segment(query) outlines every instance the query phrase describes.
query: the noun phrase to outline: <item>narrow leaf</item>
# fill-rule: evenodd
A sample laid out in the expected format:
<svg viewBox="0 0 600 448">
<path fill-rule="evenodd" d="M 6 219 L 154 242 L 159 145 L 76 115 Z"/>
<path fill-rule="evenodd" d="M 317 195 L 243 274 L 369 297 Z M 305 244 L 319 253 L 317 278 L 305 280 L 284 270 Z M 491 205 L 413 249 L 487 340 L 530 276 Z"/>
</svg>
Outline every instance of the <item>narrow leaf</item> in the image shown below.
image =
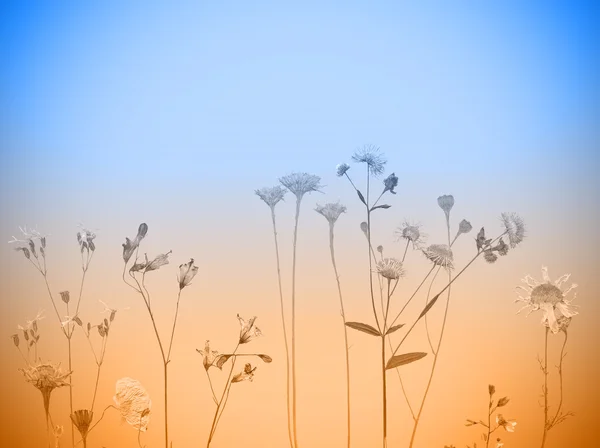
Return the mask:
<svg viewBox="0 0 600 448">
<path fill-rule="evenodd" d="M 270 356 L 263 354 L 259 354 L 258 357 L 263 361 L 266 363 L 270 363 L 272 362 L 272 358 Z"/>
<path fill-rule="evenodd" d="M 427 353 L 419 352 L 412 353 L 408 353 L 400 355 L 394 356 L 389 360 L 386 366 L 386 370 L 398 367 L 407 364 L 414 362 L 421 359 L 427 355 Z"/>
<path fill-rule="evenodd" d="M 220 369 L 222 369 L 222 367 L 228 359 L 232 357 L 234 355 L 230 354 L 222 354 L 224 355 L 220 355 L 217 360 L 214 364 Z"/>
<path fill-rule="evenodd" d="M 346 326 L 356 330 L 361 331 L 374 336 L 381 336 L 381 334 L 378 330 L 371 326 L 370 325 L 358 322 L 346 322 Z"/>
<path fill-rule="evenodd" d="M 427 314 L 427 312 L 431 309 L 438 299 L 439 298 L 439 294 L 438 294 L 428 303 L 420 315 L 418 319 L 420 319 Z"/>
<path fill-rule="evenodd" d="M 366 203 L 366 201 L 362 193 L 358 190 L 357 191 L 358 195 L 360 200 L 361 200 L 364 205 L 368 205 Z"/>
<path fill-rule="evenodd" d="M 399 324 L 394 326 L 393 326 L 389 328 L 386 332 L 386 335 L 390 334 L 396 331 L 404 326 L 406 324 Z"/>
<path fill-rule="evenodd" d="M 381 208 L 382 209 L 387 209 L 391 207 L 391 205 L 383 204 L 384 205 L 380 205 L 373 207 L 372 207 L 370 211 L 374 211 L 373 210 Z"/>
</svg>

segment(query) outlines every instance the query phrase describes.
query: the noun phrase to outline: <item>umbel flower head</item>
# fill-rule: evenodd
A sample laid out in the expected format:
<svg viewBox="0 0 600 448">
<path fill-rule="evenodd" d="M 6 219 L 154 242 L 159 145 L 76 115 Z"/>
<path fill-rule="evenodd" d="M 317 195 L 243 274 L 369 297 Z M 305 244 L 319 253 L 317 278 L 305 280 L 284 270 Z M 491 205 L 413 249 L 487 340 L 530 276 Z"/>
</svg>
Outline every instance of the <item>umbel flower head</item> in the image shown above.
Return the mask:
<svg viewBox="0 0 600 448">
<path fill-rule="evenodd" d="M 180 271 L 178 277 L 178 282 L 181 291 L 185 287 L 190 285 L 192 280 L 196 275 L 199 268 L 196 266 L 194 266 L 194 260 L 192 257 L 189 262 L 180 265 L 179 268 Z"/>
<path fill-rule="evenodd" d="M 50 363 L 42 363 L 34 366 L 29 366 L 24 369 L 18 369 L 25 375 L 25 380 L 38 389 L 42 394 L 44 402 L 44 407 L 47 420 L 49 416 L 49 407 L 51 394 L 54 389 L 62 387 L 69 386 L 67 379 L 72 372 L 68 372 L 64 373 L 60 368 L 60 364 L 54 365 Z"/>
<path fill-rule="evenodd" d="M 395 233 L 398 239 L 404 239 L 408 242 L 412 243 L 413 249 L 417 249 L 421 247 L 425 240 L 427 235 L 422 232 L 421 228 L 422 228 L 421 224 L 412 224 L 405 220 L 402 225 L 396 229 Z"/>
<path fill-rule="evenodd" d="M 243 371 L 233 376 L 232 380 L 230 381 L 233 383 L 241 382 L 247 380 L 251 382 L 253 381 L 254 373 L 256 369 L 256 367 L 252 368 L 251 363 L 246 363 Z"/>
<path fill-rule="evenodd" d="M 377 272 L 385 278 L 389 280 L 397 280 L 402 277 L 403 277 L 405 273 L 402 262 L 401 262 L 395 258 L 385 258 L 376 264 L 376 268 Z"/>
<path fill-rule="evenodd" d="M 514 248 L 523 241 L 525 234 L 525 225 L 523 220 L 520 216 L 515 213 L 505 213 L 507 212 L 501 214 L 501 219 L 509 240 L 510 247 Z"/>
<path fill-rule="evenodd" d="M 437 266 L 441 266 L 449 270 L 453 269 L 453 254 L 451 250 L 448 245 L 440 244 L 432 244 L 423 250 L 423 254 L 431 261 Z"/>
<path fill-rule="evenodd" d="M 317 204 L 315 211 L 325 217 L 332 226 L 337 220 L 342 213 L 346 212 L 346 207 L 338 202 L 334 203 L 328 203 L 322 206 L 322 205 Z"/>
<path fill-rule="evenodd" d="M 93 411 L 84 409 L 75 411 L 74 413 L 70 415 L 71 420 L 80 433 L 83 440 L 85 440 L 89 431 L 89 428 L 93 419 Z"/>
<path fill-rule="evenodd" d="M 273 187 L 266 187 L 259 189 L 255 190 L 255 194 L 261 199 L 273 210 L 276 205 L 281 201 L 284 200 L 284 195 L 288 191 L 280 186 L 275 186 Z"/>
<path fill-rule="evenodd" d="M 523 290 L 528 294 L 524 297 L 519 295 L 517 302 L 523 302 L 527 304 L 516 313 L 520 313 L 524 308 L 530 308 L 529 313 L 539 310 L 543 311 L 542 324 L 545 325 L 555 334 L 561 330 L 565 331 L 572 317 L 578 314 L 570 303 L 575 299 L 576 295 L 575 293 L 572 300 L 567 298 L 570 292 L 577 287 L 577 284 L 573 284 L 564 292 L 561 287 L 569 278 L 571 274 L 566 274 L 557 279 L 555 282 L 551 282 L 547 267 L 542 267 L 543 282 L 540 283 L 528 274 L 522 281 L 527 286 L 518 286 L 517 288 Z"/>
<path fill-rule="evenodd" d="M 149 420 L 150 411 L 152 403 L 148 394 L 139 381 L 127 377 L 118 380 L 116 384 L 116 394 L 113 398 L 117 408 L 121 412 L 122 419 L 139 431 L 146 431 Z"/>
<path fill-rule="evenodd" d="M 357 163 L 364 163 L 368 165 L 368 169 L 371 174 L 375 176 L 382 174 L 384 171 L 384 167 L 387 162 L 384 157 L 379 148 L 373 145 L 364 145 L 364 146 L 356 150 L 352 157 L 352 160 Z"/>
<path fill-rule="evenodd" d="M 316 191 L 320 191 L 319 189 L 323 187 L 320 184 L 321 178 L 318 176 L 305 173 L 292 173 L 279 179 L 280 183 L 291 192 L 296 195 L 297 199 L 301 200 L 304 194 Z"/>
<path fill-rule="evenodd" d="M 246 321 L 238 314 L 237 316 L 239 320 L 241 326 L 240 331 L 239 343 L 242 344 L 247 343 L 256 338 L 262 336 L 262 333 L 259 328 L 254 326 L 254 323 L 257 317 L 255 316 Z"/>
<path fill-rule="evenodd" d="M 200 353 L 203 358 L 203 363 L 205 370 L 209 371 L 209 368 L 213 366 L 219 354 L 218 351 L 211 350 L 209 340 L 206 340 L 204 350 L 196 349 L 198 353 Z"/>
</svg>

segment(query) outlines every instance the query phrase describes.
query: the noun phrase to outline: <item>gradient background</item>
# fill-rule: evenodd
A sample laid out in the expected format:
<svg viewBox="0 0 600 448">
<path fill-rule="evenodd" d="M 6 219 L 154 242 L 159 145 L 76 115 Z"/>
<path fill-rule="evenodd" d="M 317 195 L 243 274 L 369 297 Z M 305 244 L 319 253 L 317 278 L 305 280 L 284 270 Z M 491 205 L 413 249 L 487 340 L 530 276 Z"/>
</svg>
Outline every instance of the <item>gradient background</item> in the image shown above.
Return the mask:
<svg viewBox="0 0 600 448">
<path fill-rule="evenodd" d="M 599 141 L 599 12 L 592 2 L 401 2 L 272 4 L 260 2 L 212 2 L 168 3 L 108 1 L 104 2 L 2 2 L 0 32 L 0 236 L 6 242 L 23 225 L 35 226 L 48 236 L 49 279 L 54 292 L 79 288 L 78 221 L 97 231 L 97 252 L 90 269 L 82 306 L 83 320 L 100 321 L 100 298 L 119 310 L 110 337 L 95 413 L 112 402 L 116 380 L 127 375 L 140 380 L 155 400 L 149 430 L 141 440 L 149 447 L 162 446 L 162 368 L 157 344 L 142 301 L 120 279 L 124 237 L 133 237 L 141 221 L 151 228 L 141 248 L 151 256 L 172 249 L 171 264 L 148 276 L 163 339 L 170 329 L 175 303 L 177 266 L 193 256 L 201 270 L 192 286 L 184 291 L 170 370 L 170 432 L 175 448 L 205 443 L 214 410 L 200 356 L 195 351 L 209 338 L 217 351 L 231 350 L 240 331 L 235 315 L 256 316 L 265 336 L 246 348 L 270 354 L 275 362 L 259 365 L 254 383 L 243 383 L 234 389 L 213 446 L 286 447 L 284 357 L 269 210 L 252 192 L 292 171 L 306 171 L 322 176 L 325 194 L 306 195 L 301 216 L 297 288 L 299 441 L 303 447 L 344 446 L 345 430 L 343 341 L 335 283 L 329 260 L 327 222 L 313 211 L 315 203 L 341 199 L 349 211 L 337 223 L 336 245 L 348 320 L 371 321 L 360 205 L 347 182 L 335 176 L 335 167 L 365 142 L 380 145 L 400 181 L 397 195 L 387 199 L 393 208 L 375 215 L 374 243 L 384 245 L 387 256 L 401 256 L 404 246 L 394 242 L 393 231 L 406 218 L 421 222 L 433 243 L 445 241 L 444 217 L 435 200 L 441 194 L 454 194 L 453 225 L 464 218 L 496 235 L 500 211 L 517 211 L 527 220 L 528 240 L 495 265 L 477 262 L 456 285 L 439 365 L 421 423 L 417 446 L 425 448 L 480 443 L 480 430 L 463 426 L 466 418 L 485 418 L 488 382 L 511 399 L 504 416 L 519 420 L 515 434 L 500 433 L 507 447 L 531 447 L 540 444 L 543 420 L 540 395 L 543 378 L 535 357 L 544 350 L 540 315 L 517 315 L 514 288 L 527 273 L 541 279 L 540 266 L 548 265 L 552 279 L 568 271 L 577 284 L 580 314 L 572 323 L 565 367 L 565 408 L 577 415 L 551 431 L 546 447 L 596 447 L 600 371 L 598 277 L 600 237 Z M 40 276 L 6 244 L 0 246 L 0 404 L 2 447 L 44 447 L 45 427 L 40 393 L 21 379 L 21 360 L 9 336 L 42 308 L 40 355 L 66 364 L 66 348 Z M 353 331 L 351 338 L 353 447 L 371 447 L 380 444 L 380 385 L 377 342 Z M 80 332 L 74 336 L 74 408 L 88 407 L 93 389 L 94 360 Z M 412 424 L 395 373 L 389 376 L 389 446 L 407 446 Z M 136 432 L 111 411 L 88 439 L 92 447 L 136 446 Z M 289 302 L 293 200 L 277 207 L 286 297 Z M 407 275 L 396 295 L 396 311 L 429 267 L 416 251 L 407 257 Z M 404 368 L 412 403 L 422 394 L 432 356 Z M 68 426 L 68 392 L 63 388 L 53 393 L 52 413 L 56 422 Z M 457 243 L 455 255 L 459 267 L 473 254 L 472 234 Z M 427 351 L 424 328 L 420 326 L 407 341 L 406 351 Z M 557 363 L 560 337 L 551 337 L 551 367 Z M 424 300 L 421 294 L 407 316 L 416 317 Z M 442 305 L 430 314 L 439 323 Z"/>
</svg>

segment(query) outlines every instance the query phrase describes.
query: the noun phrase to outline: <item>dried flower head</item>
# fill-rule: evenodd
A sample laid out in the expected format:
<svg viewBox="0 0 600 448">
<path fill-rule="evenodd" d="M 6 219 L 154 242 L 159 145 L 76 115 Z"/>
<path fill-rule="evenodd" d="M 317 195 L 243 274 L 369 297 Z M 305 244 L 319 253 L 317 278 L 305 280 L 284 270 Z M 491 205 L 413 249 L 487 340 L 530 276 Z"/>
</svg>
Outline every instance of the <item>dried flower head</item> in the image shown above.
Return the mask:
<svg viewBox="0 0 600 448">
<path fill-rule="evenodd" d="M 488 384 L 488 392 L 490 396 L 494 395 L 496 391 L 496 390 L 495 386 L 490 384 L 489 386 Z"/>
<path fill-rule="evenodd" d="M 337 165 L 336 170 L 337 176 L 340 177 L 346 174 L 346 173 L 350 168 L 350 166 L 349 165 L 345 163 L 342 163 Z"/>
<path fill-rule="evenodd" d="M 255 194 L 261 199 L 273 210 L 276 205 L 281 201 L 284 200 L 284 195 L 288 191 L 280 186 L 275 186 L 273 187 L 266 187 L 259 189 L 255 190 Z"/>
<path fill-rule="evenodd" d="M 180 290 L 185 287 L 190 285 L 192 280 L 196 275 L 199 268 L 196 266 L 194 266 L 194 260 L 192 257 L 189 262 L 181 265 L 179 267 L 178 283 L 179 283 Z"/>
<path fill-rule="evenodd" d="M 398 240 L 404 239 L 408 242 L 412 243 L 413 249 L 417 249 L 421 247 L 424 243 L 427 235 L 422 232 L 422 225 L 419 223 L 412 223 L 412 224 L 405 220 L 401 226 L 396 229 L 395 234 Z"/>
<path fill-rule="evenodd" d="M 523 220 L 520 216 L 515 213 L 505 213 L 507 212 L 501 214 L 501 220 L 508 236 L 510 247 L 514 248 L 523 241 L 525 234 L 525 225 Z"/>
<path fill-rule="evenodd" d="M 448 245 L 442 244 L 432 244 L 423 250 L 424 255 L 437 266 L 441 266 L 447 269 L 453 269 L 453 254 L 451 250 Z"/>
<path fill-rule="evenodd" d="M 43 363 L 33 366 L 31 365 L 24 369 L 18 369 L 24 374 L 25 380 L 31 384 L 40 391 L 43 397 L 46 418 L 48 419 L 49 415 L 49 407 L 51 394 L 54 389 L 69 386 L 67 379 L 71 374 L 73 372 L 63 372 L 60 368 L 60 364 L 54 365 L 50 363 Z"/>
<path fill-rule="evenodd" d="M 472 226 L 470 222 L 464 219 L 459 223 L 459 234 L 469 233 L 472 229 Z"/>
<path fill-rule="evenodd" d="M 318 204 L 315 209 L 315 211 L 325 217 L 330 224 L 333 226 L 341 214 L 346 212 L 346 207 L 338 202 L 334 203 L 328 203 L 323 206 Z"/>
<path fill-rule="evenodd" d="M 476 239 L 475 238 L 478 252 L 487 248 L 490 244 L 492 240 L 490 239 L 486 239 L 484 226 L 482 227 L 480 231 L 478 233 Z"/>
<path fill-rule="evenodd" d="M 379 274 L 385 278 L 389 280 L 397 280 L 405 275 L 402 262 L 394 258 L 385 258 L 376 264 L 376 269 Z"/>
<path fill-rule="evenodd" d="M 70 301 L 70 295 L 69 291 L 63 291 L 59 292 L 62 301 L 66 304 L 68 304 Z"/>
<path fill-rule="evenodd" d="M 117 408 L 120 412 L 123 420 L 135 428 L 142 432 L 146 431 L 149 421 L 149 417 L 151 406 L 151 400 L 148 394 L 139 381 L 127 377 L 118 380 L 116 384 L 116 394 L 113 398 Z"/>
<path fill-rule="evenodd" d="M 279 179 L 280 183 L 296 196 L 298 200 L 301 200 L 304 194 L 316 191 L 319 192 L 322 187 L 320 184 L 321 178 L 318 176 L 305 173 L 292 173 Z"/>
<path fill-rule="evenodd" d="M 93 411 L 85 409 L 81 410 L 74 411 L 74 413 L 70 415 L 71 420 L 80 433 L 83 440 L 85 440 L 89 431 L 90 426 L 93 419 Z"/>
<path fill-rule="evenodd" d="M 449 218 L 449 216 L 450 212 L 454 205 L 454 197 L 451 195 L 443 195 L 439 197 L 438 197 L 437 201 L 439 206 L 444 212 L 447 218 Z"/>
<path fill-rule="evenodd" d="M 500 426 L 504 428 L 507 432 L 514 432 L 517 422 L 513 420 L 505 420 L 502 414 L 497 414 L 496 419 L 496 423 Z"/>
<path fill-rule="evenodd" d="M 507 397 L 503 397 L 498 400 L 497 407 L 502 407 L 506 405 L 511 400 Z"/>
<path fill-rule="evenodd" d="M 381 254 L 383 254 L 383 247 L 384 246 L 380 245 L 378 246 L 377 247 L 377 251 Z"/>
<path fill-rule="evenodd" d="M 389 191 L 393 194 L 397 194 L 394 190 L 395 187 L 397 187 L 399 178 L 394 174 L 396 173 L 392 173 L 383 181 L 384 185 L 384 188 L 383 193 Z"/>
<path fill-rule="evenodd" d="M 158 255 L 151 261 L 148 260 L 147 254 L 145 254 L 145 261 L 140 263 L 135 262 L 130 269 L 130 272 L 141 272 L 146 273 L 158 269 L 162 266 L 169 264 L 168 256 L 172 253 L 172 251 L 166 252 L 168 253 Z"/>
<path fill-rule="evenodd" d="M 253 380 L 254 372 L 256 369 L 256 367 L 252 368 L 251 363 L 246 363 L 243 371 L 233 376 L 232 380 L 230 381 L 233 383 L 241 382 L 247 380 L 252 382 Z"/>
<path fill-rule="evenodd" d="M 352 157 L 352 160 L 357 163 L 364 163 L 368 165 L 368 169 L 371 174 L 375 176 L 379 175 L 383 173 L 387 162 L 384 157 L 379 148 L 373 145 L 364 145 L 364 146 L 356 150 Z"/>
<path fill-rule="evenodd" d="M 542 267 L 543 282 L 539 282 L 528 275 L 521 281 L 527 286 L 518 286 L 517 288 L 526 292 L 527 296 L 524 297 L 519 295 L 516 302 L 524 302 L 526 305 L 517 312 L 518 313 L 526 308 L 530 308 L 528 315 L 532 312 L 539 310 L 543 311 L 542 324 L 547 325 L 554 334 L 558 333 L 562 329 L 559 323 L 560 317 L 571 318 L 578 314 L 573 308 L 572 302 L 576 297 L 576 292 L 571 300 L 567 298 L 568 294 L 579 285 L 573 284 L 564 292 L 560 286 L 569 279 L 571 274 L 567 274 L 560 277 L 555 282 L 551 282 L 547 267 Z M 563 319 L 563 327 L 565 322 Z"/>
<path fill-rule="evenodd" d="M 126 243 L 122 244 L 123 248 L 123 258 L 125 263 L 127 264 L 133 254 L 137 249 L 142 239 L 146 236 L 148 229 L 148 225 L 144 223 L 139 225 L 138 232 L 133 241 L 126 237 Z"/>
<path fill-rule="evenodd" d="M 257 317 L 255 316 L 246 321 L 238 314 L 237 316 L 239 320 L 241 328 L 240 331 L 239 343 L 242 344 L 247 343 L 256 338 L 262 336 L 262 334 L 259 328 L 254 326 L 254 323 Z"/>
<path fill-rule="evenodd" d="M 496 262 L 498 258 L 498 257 L 491 249 L 487 249 L 485 250 L 484 251 L 484 257 L 485 261 L 491 264 Z"/>
<path fill-rule="evenodd" d="M 85 250 L 91 251 L 95 251 L 95 246 L 94 239 L 96 238 L 96 234 L 82 225 L 83 224 L 79 224 L 80 230 L 77 234 L 77 240 L 82 252 Z"/>
<path fill-rule="evenodd" d="M 213 366 L 219 354 L 218 351 L 210 350 L 210 344 L 209 340 L 206 340 L 204 350 L 196 349 L 198 353 L 200 353 L 203 358 L 203 363 L 204 367 L 207 372 L 209 368 Z"/>
</svg>

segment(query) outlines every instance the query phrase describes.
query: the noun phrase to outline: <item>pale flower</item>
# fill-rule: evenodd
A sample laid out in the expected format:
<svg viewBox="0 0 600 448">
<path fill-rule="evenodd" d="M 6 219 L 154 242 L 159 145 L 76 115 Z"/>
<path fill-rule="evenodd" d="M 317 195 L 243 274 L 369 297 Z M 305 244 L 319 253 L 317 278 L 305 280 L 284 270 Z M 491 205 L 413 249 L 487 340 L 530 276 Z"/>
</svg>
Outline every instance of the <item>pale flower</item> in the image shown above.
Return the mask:
<svg viewBox="0 0 600 448">
<path fill-rule="evenodd" d="M 389 280 L 397 280 L 405 275 L 402 262 L 401 262 L 395 258 L 385 258 L 376 264 L 376 269 L 379 274 L 385 278 Z"/>
<path fill-rule="evenodd" d="M 346 212 L 346 207 L 338 202 L 334 203 L 328 203 L 323 206 L 318 204 L 315 209 L 315 211 L 325 217 L 332 226 L 337 220 L 342 213 Z"/>
<path fill-rule="evenodd" d="M 257 317 L 255 316 L 246 321 L 238 314 L 237 316 L 239 320 L 241 328 L 240 331 L 239 343 L 242 344 L 247 343 L 256 338 L 262 336 L 262 334 L 259 328 L 254 326 L 254 323 Z"/>
<path fill-rule="evenodd" d="M 431 261 L 437 266 L 441 266 L 449 270 L 453 269 L 453 254 L 451 250 L 448 245 L 440 244 L 432 244 L 423 250 L 423 254 Z"/>
<path fill-rule="evenodd" d="M 218 351 L 211 350 L 209 340 L 206 340 L 204 350 L 196 349 L 198 353 L 200 353 L 203 358 L 203 364 L 206 371 L 212 366 L 213 366 L 219 354 Z"/>
<path fill-rule="evenodd" d="M 525 225 L 523 220 L 520 216 L 515 213 L 505 213 L 507 212 L 501 214 L 501 220 L 508 236 L 510 247 L 513 248 L 523 241 L 525 234 Z"/>
<path fill-rule="evenodd" d="M 555 282 L 551 282 L 547 267 L 542 267 L 543 282 L 541 283 L 527 275 L 522 281 L 527 286 L 518 286 L 517 288 L 527 292 L 527 297 L 519 296 L 515 302 L 524 302 L 526 305 L 517 312 L 518 313 L 526 308 L 530 308 L 529 313 L 539 310 L 543 311 L 542 324 L 547 325 L 554 334 L 558 333 L 561 329 L 560 320 L 564 329 L 565 321 L 560 317 L 571 318 L 578 314 L 573 308 L 572 301 L 576 296 L 576 292 L 573 296 L 573 299 L 568 299 L 567 297 L 571 291 L 577 287 L 577 284 L 573 284 L 564 292 L 561 287 L 569 278 L 571 274 L 567 274 L 560 277 Z"/>
<path fill-rule="evenodd" d="M 243 371 L 233 376 L 232 381 L 230 382 L 235 383 L 247 380 L 251 382 L 253 381 L 254 372 L 256 369 L 256 367 L 252 368 L 251 363 L 246 363 Z"/>
<path fill-rule="evenodd" d="M 116 394 L 113 398 L 117 408 L 120 412 L 123 420 L 135 428 L 142 432 L 146 431 L 149 420 L 149 416 L 152 403 L 148 394 L 139 381 L 127 377 L 118 380 L 116 384 Z"/>
<path fill-rule="evenodd" d="M 198 267 L 193 265 L 195 259 L 191 258 L 189 262 L 179 266 L 180 273 L 179 271 L 178 281 L 180 290 L 187 286 L 191 285 L 191 282 L 196 275 L 198 271 Z"/>
<path fill-rule="evenodd" d="M 514 432 L 517 422 L 513 420 L 505 420 L 502 414 L 497 414 L 496 419 L 496 421 L 497 425 L 502 427 L 508 432 Z"/>
<path fill-rule="evenodd" d="M 49 407 L 51 394 L 54 389 L 62 387 L 69 386 L 67 379 L 72 372 L 68 372 L 64 373 L 60 368 L 60 364 L 54 365 L 50 363 L 42 363 L 31 367 L 31 365 L 24 369 L 18 369 L 25 375 L 25 380 L 38 389 L 42 394 L 44 403 L 44 407 L 47 420 L 49 417 Z"/>
<path fill-rule="evenodd" d="M 425 240 L 427 235 L 422 232 L 422 225 L 419 223 L 410 223 L 405 220 L 401 226 L 396 229 L 395 234 L 398 240 L 404 239 L 408 242 L 412 243 L 413 249 L 417 249 L 421 247 Z"/>
<path fill-rule="evenodd" d="M 273 210 L 277 203 L 284 200 L 284 195 L 288 191 L 280 186 L 273 187 L 266 187 L 259 189 L 255 190 L 255 194 L 261 199 Z"/>
<path fill-rule="evenodd" d="M 305 193 L 319 192 L 322 187 L 320 184 L 321 178 L 315 175 L 311 175 L 307 173 L 291 173 L 290 175 L 284 176 L 279 179 L 280 183 L 296 196 L 298 200 L 301 200 Z"/>
<path fill-rule="evenodd" d="M 364 145 L 364 146 L 356 150 L 352 157 L 352 161 L 359 163 L 364 163 L 368 165 L 368 169 L 371 174 L 376 176 L 382 174 L 384 171 L 384 167 L 387 162 L 384 157 L 380 152 L 379 148 L 373 145 Z"/>
</svg>

